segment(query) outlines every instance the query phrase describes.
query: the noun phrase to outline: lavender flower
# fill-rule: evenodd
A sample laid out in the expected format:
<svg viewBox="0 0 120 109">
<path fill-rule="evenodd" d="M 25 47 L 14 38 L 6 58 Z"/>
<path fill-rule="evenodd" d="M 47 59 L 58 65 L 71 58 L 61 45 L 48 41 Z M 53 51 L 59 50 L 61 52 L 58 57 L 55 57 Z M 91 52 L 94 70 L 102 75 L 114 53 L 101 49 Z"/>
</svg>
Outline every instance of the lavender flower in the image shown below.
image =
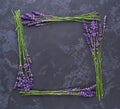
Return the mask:
<svg viewBox="0 0 120 109">
<path fill-rule="evenodd" d="M 67 89 L 67 93 L 68 95 L 72 95 L 72 89 Z"/>
<path fill-rule="evenodd" d="M 75 88 L 71 89 L 73 88 L 67 89 L 66 88 L 67 94 L 68 95 L 78 95 L 86 97 L 91 97 L 95 95 L 95 92 L 96 84 L 95 84 L 91 86 L 83 89 L 79 88 Z"/>
<path fill-rule="evenodd" d="M 105 29 L 106 26 L 107 16 L 104 16 L 104 23 L 102 24 L 104 24 L 103 28 Z"/>
<path fill-rule="evenodd" d="M 104 21 L 103 25 L 99 22 L 97 22 L 97 21 L 93 19 L 93 20 L 90 25 L 86 25 L 88 24 L 84 21 L 83 20 L 83 25 L 85 32 L 83 35 L 84 35 L 86 41 L 89 46 L 90 50 L 91 51 L 94 63 L 96 75 L 96 92 L 97 90 L 96 94 L 99 100 L 103 97 L 103 92 L 104 94 L 103 87 L 102 78 L 102 74 L 101 59 L 102 61 L 101 54 L 101 42 L 103 39 L 103 35 L 106 25 L 105 27 L 106 23 L 106 16 L 104 17 Z M 92 96 L 91 92 L 90 95 L 91 96 Z M 90 90 L 92 88 L 91 86 Z"/>
<path fill-rule="evenodd" d="M 81 95 L 85 97 L 92 97 L 96 94 L 95 91 L 81 91 L 80 90 L 79 95 Z"/>
<path fill-rule="evenodd" d="M 31 23 L 31 21 L 23 21 L 22 23 L 23 25 L 27 25 Z"/>
<path fill-rule="evenodd" d="M 50 15 L 46 15 L 40 12 L 36 11 L 32 11 L 31 13 L 27 13 L 23 15 L 21 15 L 22 23 L 23 25 L 30 26 L 39 26 L 49 23 L 59 22 L 66 21 L 74 21 L 79 22 L 83 20 L 84 19 L 90 21 L 91 19 L 92 21 L 93 15 L 96 20 L 100 20 L 100 18 L 97 14 L 96 12 L 93 12 L 86 14 L 79 16 L 81 15 L 71 17 L 67 16 L 69 17 L 61 17 Z M 30 21 L 31 22 L 26 22 L 26 21 Z"/>
<path fill-rule="evenodd" d="M 44 14 L 37 11 L 32 11 L 32 12 L 35 16 L 39 16 L 44 17 Z"/>
<path fill-rule="evenodd" d="M 91 86 L 83 89 L 81 90 L 88 90 L 86 91 L 94 90 L 96 88 L 96 84 L 95 84 Z"/>
<path fill-rule="evenodd" d="M 28 54 L 27 49 L 25 42 L 25 39 L 23 34 L 24 32 L 23 33 L 23 28 L 22 24 L 21 19 L 22 18 L 23 19 L 25 20 L 23 23 L 28 25 L 29 24 L 33 23 L 35 21 L 34 16 L 35 15 L 32 15 L 28 13 L 27 12 L 24 16 L 23 14 L 20 19 L 20 11 L 21 10 L 17 10 L 16 12 L 15 10 L 14 18 L 16 26 L 17 30 L 16 28 L 17 32 L 18 36 L 17 35 L 18 40 L 18 44 L 19 60 L 19 66 L 20 64 L 19 68 L 18 73 L 14 87 L 14 89 L 17 89 L 18 88 L 22 90 L 23 91 L 28 91 L 32 88 L 33 84 L 33 75 L 31 71 L 31 66 L 32 62 Z M 20 28 L 17 28 L 18 27 Z"/>
<path fill-rule="evenodd" d="M 30 65 L 26 63 L 24 64 L 24 68 L 27 72 L 30 68 Z"/>
<path fill-rule="evenodd" d="M 85 21 L 83 21 L 83 25 L 85 30 L 85 33 L 83 34 L 87 43 L 89 46 L 92 53 L 96 50 L 97 50 L 98 46 L 99 46 L 102 39 L 103 39 L 102 35 L 103 33 L 103 29 L 101 24 L 94 20 L 91 22 L 91 24 L 89 28 Z"/>
<path fill-rule="evenodd" d="M 36 11 L 32 11 L 32 13 L 27 13 L 23 15 L 21 15 L 21 19 L 23 20 L 22 23 L 23 25 L 30 26 L 37 26 L 38 24 L 42 24 L 44 21 L 45 23 L 47 18 L 48 20 L 52 17 L 42 14 L 44 13 L 41 13 Z"/>
<path fill-rule="evenodd" d="M 29 55 L 27 55 L 27 60 L 30 65 L 32 64 L 32 61 Z"/>
<path fill-rule="evenodd" d="M 18 77 L 17 75 L 16 81 L 14 87 L 14 89 L 19 88 L 25 91 L 29 91 L 32 87 L 33 83 L 33 76 L 31 72 L 28 72 L 27 78 L 26 76 L 23 72 L 19 71 L 21 72 L 18 72 Z"/>
</svg>

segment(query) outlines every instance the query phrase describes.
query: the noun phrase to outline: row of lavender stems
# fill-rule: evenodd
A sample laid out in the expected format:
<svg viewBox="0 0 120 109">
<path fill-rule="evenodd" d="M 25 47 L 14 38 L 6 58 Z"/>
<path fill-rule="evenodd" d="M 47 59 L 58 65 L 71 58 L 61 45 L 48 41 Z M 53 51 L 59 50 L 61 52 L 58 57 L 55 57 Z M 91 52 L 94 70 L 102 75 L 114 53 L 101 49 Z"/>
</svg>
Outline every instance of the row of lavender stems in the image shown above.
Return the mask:
<svg viewBox="0 0 120 109">
<path fill-rule="evenodd" d="M 33 82 L 33 75 L 31 71 L 31 66 L 32 62 L 30 56 L 28 54 L 25 42 L 23 27 L 21 21 L 20 14 L 20 10 L 18 10 L 13 13 L 14 17 L 14 20 L 16 28 L 18 43 L 19 60 L 19 64 L 18 73 L 15 84 L 14 85 L 14 89 L 19 89 L 24 91 L 28 91 L 32 88 Z"/>
<path fill-rule="evenodd" d="M 83 89 L 79 88 L 71 88 L 60 90 L 31 90 L 27 92 L 20 91 L 22 92 L 19 92 L 23 95 L 33 96 L 34 95 L 67 95 L 71 96 L 72 95 L 76 96 L 91 97 L 95 96 L 96 94 L 95 87 L 96 89 L 96 84 L 95 84 L 91 86 Z"/>
<path fill-rule="evenodd" d="M 14 87 L 14 89 L 18 89 L 17 88 L 24 91 L 28 91 L 32 88 L 33 84 L 33 75 L 31 71 L 31 61 L 28 61 L 31 59 L 27 58 L 24 58 L 24 62 L 25 61 L 23 65 L 19 65 L 19 68 L 18 73 Z"/>
<path fill-rule="evenodd" d="M 82 20 L 91 21 L 93 17 L 94 18 L 97 20 L 100 20 L 100 18 L 97 14 L 96 12 L 93 12 L 85 14 L 73 16 L 63 17 L 55 16 L 51 15 L 47 15 L 37 11 L 33 11 L 30 13 L 26 13 L 22 15 L 21 14 L 22 23 L 23 25 L 30 26 L 39 26 L 50 23 L 61 22 L 68 21 L 72 22 L 70 21 L 81 22 Z"/>
<path fill-rule="evenodd" d="M 103 86 L 102 77 L 102 55 L 101 57 L 102 53 L 102 42 L 103 38 L 106 25 L 106 18 L 108 17 L 104 16 L 104 20 L 102 25 L 101 22 L 97 21 L 94 18 L 91 23 L 92 24 L 89 24 L 84 21 L 83 20 L 83 24 L 85 32 L 84 34 L 83 34 L 87 43 L 89 47 L 93 58 L 94 64 L 96 75 L 96 95 L 100 101 L 104 94 Z"/>
</svg>

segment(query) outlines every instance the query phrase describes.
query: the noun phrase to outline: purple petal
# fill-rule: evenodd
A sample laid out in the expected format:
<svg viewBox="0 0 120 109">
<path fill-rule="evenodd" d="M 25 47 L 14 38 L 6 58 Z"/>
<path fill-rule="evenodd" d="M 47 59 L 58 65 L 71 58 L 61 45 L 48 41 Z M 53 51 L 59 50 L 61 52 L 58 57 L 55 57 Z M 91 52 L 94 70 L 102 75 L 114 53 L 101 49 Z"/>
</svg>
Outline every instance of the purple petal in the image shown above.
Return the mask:
<svg viewBox="0 0 120 109">
<path fill-rule="evenodd" d="M 27 25 L 32 22 L 30 21 L 23 21 L 22 23 L 23 25 Z"/>
<path fill-rule="evenodd" d="M 33 14 L 37 16 L 44 16 L 44 14 L 37 11 L 32 11 Z"/>
<path fill-rule="evenodd" d="M 27 25 L 29 26 L 34 26 L 38 23 L 36 22 L 32 22 Z"/>
</svg>

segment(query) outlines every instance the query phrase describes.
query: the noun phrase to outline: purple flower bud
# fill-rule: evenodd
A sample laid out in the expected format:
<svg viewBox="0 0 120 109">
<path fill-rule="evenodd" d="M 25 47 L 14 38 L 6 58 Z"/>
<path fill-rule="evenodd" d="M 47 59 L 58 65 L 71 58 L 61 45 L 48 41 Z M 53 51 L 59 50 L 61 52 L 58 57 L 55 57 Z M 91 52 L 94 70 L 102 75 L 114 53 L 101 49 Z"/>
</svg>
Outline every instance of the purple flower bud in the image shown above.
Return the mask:
<svg viewBox="0 0 120 109">
<path fill-rule="evenodd" d="M 24 25 L 27 25 L 32 22 L 30 21 L 22 21 L 23 26 Z"/>
<path fill-rule="evenodd" d="M 21 72 L 18 72 L 18 76 L 24 76 L 23 72 L 19 71 Z"/>
<path fill-rule="evenodd" d="M 78 94 L 83 96 L 86 97 L 93 97 L 95 95 L 95 91 L 82 91 L 78 92 Z"/>
<path fill-rule="evenodd" d="M 18 82 L 17 86 L 18 88 L 22 87 L 23 83 L 22 82 Z"/>
<path fill-rule="evenodd" d="M 94 52 L 94 48 L 90 48 L 91 53 L 93 53 Z"/>
<path fill-rule="evenodd" d="M 25 15 L 21 15 L 20 18 L 24 20 L 28 19 Z"/>
<path fill-rule="evenodd" d="M 25 16 L 31 18 L 33 16 L 31 14 L 27 13 L 26 12 Z"/>
<path fill-rule="evenodd" d="M 96 28 L 97 30 L 97 24 L 94 19 L 91 23 L 91 27 L 90 28 L 95 31 Z"/>
<path fill-rule="evenodd" d="M 95 84 L 91 86 L 83 89 L 84 90 L 88 90 L 88 91 L 92 90 L 96 88 L 96 84 Z"/>
<path fill-rule="evenodd" d="M 83 34 L 88 45 L 90 44 L 90 40 L 89 39 L 88 34 L 85 33 Z"/>
<path fill-rule="evenodd" d="M 98 41 L 101 42 L 103 38 L 104 37 L 98 37 Z"/>
<path fill-rule="evenodd" d="M 29 64 L 25 63 L 24 65 L 24 69 L 27 70 L 29 70 L 30 66 Z"/>
<path fill-rule="evenodd" d="M 37 11 L 32 11 L 32 13 L 36 16 L 44 16 L 44 14 Z"/>
<path fill-rule="evenodd" d="M 103 31 L 102 26 L 103 25 L 99 24 L 99 36 L 102 37 Z"/>
<path fill-rule="evenodd" d="M 107 17 L 108 16 L 104 16 L 104 25 L 106 23 Z"/>
<path fill-rule="evenodd" d="M 95 44 L 96 47 L 98 47 L 100 43 L 99 43 L 98 39 Z"/>
<path fill-rule="evenodd" d="M 96 94 L 95 91 L 87 91 L 86 94 L 88 97 L 92 97 Z"/>
<path fill-rule="evenodd" d="M 70 95 L 72 95 L 72 90 L 71 89 L 67 89 L 67 93 Z"/>
<path fill-rule="evenodd" d="M 89 31 L 86 23 L 84 22 L 86 21 L 83 21 L 83 25 L 86 32 L 88 33 Z"/>
<path fill-rule="evenodd" d="M 103 29 L 107 28 L 106 27 L 107 16 L 104 16 L 104 18 Z"/>
<path fill-rule="evenodd" d="M 22 65 L 19 65 L 19 70 L 23 69 L 22 68 Z"/>
<path fill-rule="evenodd" d="M 22 80 L 21 77 L 17 77 L 17 80 L 20 81 Z"/>
<path fill-rule="evenodd" d="M 93 39 L 94 38 L 90 37 L 90 42 L 92 47 L 94 47 L 94 44 Z"/>
<path fill-rule="evenodd" d="M 72 91 L 79 91 L 81 89 L 77 88 L 73 88 L 75 89 L 72 89 Z"/>
<path fill-rule="evenodd" d="M 32 61 L 30 57 L 28 57 L 28 60 L 29 64 L 32 64 Z"/>
<path fill-rule="evenodd" d="M 91 34 L 94 38 L 96 35 L 96 33 L 94 32 Z"/>
<path fill-rule="evenodd" d="M 15 82 L 13 89 L 16 89 L 17 85 L 18 82 Z"/>
<path fill-rule="evenodd" d="M 34 26 L 38 23 L 34 21 L 34 22 L 29 23 L 28 26 Z"/>
</svg>

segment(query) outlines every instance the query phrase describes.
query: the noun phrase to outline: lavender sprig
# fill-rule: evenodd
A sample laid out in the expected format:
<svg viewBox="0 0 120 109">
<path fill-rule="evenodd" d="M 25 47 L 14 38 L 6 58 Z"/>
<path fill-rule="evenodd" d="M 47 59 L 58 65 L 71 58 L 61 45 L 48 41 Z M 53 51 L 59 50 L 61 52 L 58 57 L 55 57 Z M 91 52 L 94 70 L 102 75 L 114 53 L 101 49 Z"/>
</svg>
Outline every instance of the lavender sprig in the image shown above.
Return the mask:
<svg viewBox="0 0 120 109">
<path fill-rule="evenodd" d="M 83 24 L 85 32 L 84 34 L 83 34 L 87 43 L 89 47 L 93 58 L 94 64 L 96 75 L 96 95 L 100 101 L 101 99 L 102 98 L 104 94 L 103 87 L 102 79 L 102 75 L 101 60 L 102 62 L 101 53 L 102 52 L 101 49 L 102 43 L 101 43 L 103 39 L 103 34 L 105 29 L 106 21 L 106 15 L 104 18 L 104 22 L 102 27 L 102 24 L 94 19 L 92 21 L 90 25 L 89 25 L 84 21 L 83 20 Z"/>
<path fill-rule="evenodd" d="M 72 95 L 76 96 L 91 97 L 95 96 L 96 92 L 95 91 L 96 86 L 95 88 L 96 85 L 91 86 L 86 88 L 83 89 L 85 90 L 78 88 L 74 88 L 59 90 L 31 90 L 27 92 L 20 91 L 22 92 L 19 92 L 23 95 L 31 96 L 36 95 L 68 95 L 72 96 L 70 95 L 74 96 Z"/>
<path fill-rule="evenodd" d="M 40 12 L 36 11 L 32 11 L 32 13 L 27 13 L 23 15 L 21 15 L 22 23 L 23 25 L 30 26 L 40 26 L 45 24 L 59 22 L 68 21 L 72 22 L 70 21 L 81 22 L 83 20 L 90 21 L 94 18 L 96 20 L 100 20 L 100 18 L 97 14 L 96 12 L 92 12 L 87 14 L 84 14 L 75 16 L 71 17 L 73 16 L 69 17 L 71 16 L 67 17 L 61 17 L 50 15 L 46 15 Z"/>
<path fill-rule="evenodd" d="M 31 67 L 30 67 L 32 63 L 32 62 L 28 54 L 25 42 L 23 29 L 22 22 L 20 16 L 20 10 L 18 10 L 13 13 L 14 17 L 14 21 L 16 26 L 17 35 L 18 43 L 19 59 L 19 66 L 18 73 L 14 87 L 14 89 L 18 89 L 17 88 L 22 90 L 24 91 L 28 91 L 32 88 L 33 82 L 33 76 L 31 72 Z M 27 14 L 28 16 L 30 15 L 28 14 Z"/>
</svg>

